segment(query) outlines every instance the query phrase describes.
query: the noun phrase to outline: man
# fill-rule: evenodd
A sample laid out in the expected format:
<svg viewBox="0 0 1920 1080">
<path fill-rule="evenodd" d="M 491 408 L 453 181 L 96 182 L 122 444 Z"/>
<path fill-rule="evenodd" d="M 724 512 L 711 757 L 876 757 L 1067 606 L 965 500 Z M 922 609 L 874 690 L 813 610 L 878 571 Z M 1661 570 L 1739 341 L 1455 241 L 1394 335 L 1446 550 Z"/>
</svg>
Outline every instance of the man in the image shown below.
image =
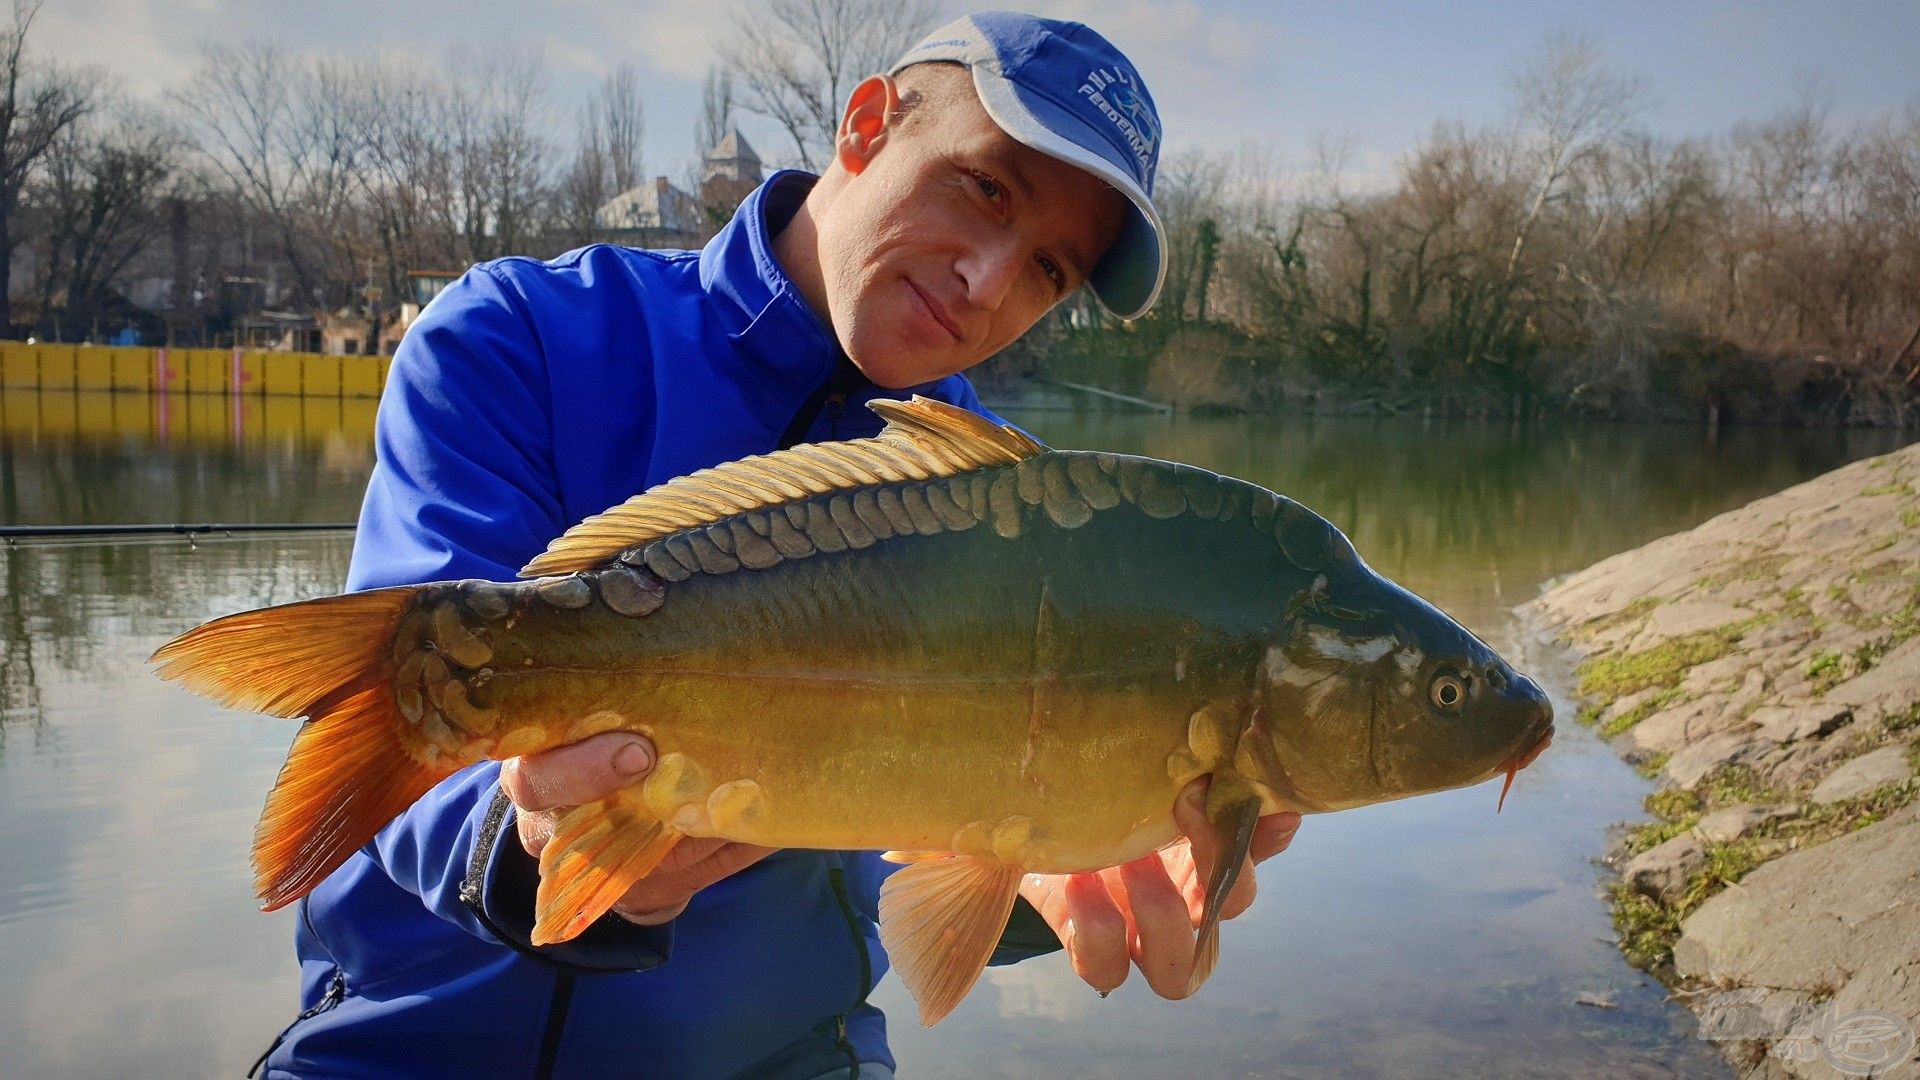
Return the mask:
<svg viewBox="0 0 1920 1080">
<path fill-rule="evenodd" d="M 673 476 L 799 441 L 870 436 L 880 426 L 862 402 L 912 391 L 984 412 L 961 372 L 1006 345 L 1083 283 L 1115 312 L 1134 317 L 1152 304 L 1165 264 L 1150 193 L 1159 135 L 1145 87 L 1117 49 L 1083 26 L 997 13 L 954 22 L 851 93 L 825 175 L 773 175 L 702 253 L 660 253 L 594 245 L 545 264 L 512 258 L 476 267 L 429 306 L 399 349 L 380 412 L 377 455 L 348 582 L 354 589 L 470 576 L 503 580 L 573 522 Z M 644 738 L 614 732 L 529 758 L 468 768 L 431 791 L 302 902 L 298 936 L 306 1010 L 268 1055 L 268 1076 L 891 1076 L 882 1016 L 865 999 L 886 968 L 875 927 L 877 890 L 889 867 L 874 854 L 771 850 L 693 839 L 576 940 L 537 950 L 528 944 L 538 861 L 558 809 L 598 799 L 648 774 L 654 751 Z M 1195 841 L 1101 874 L 1028 878 L 996 959 L 1000 963 L 1065 946 L 1079 975 L 1105 993 L 1137 966 L 1163 996 L 1184 995 L 1202 886 L 1218 846 L 1197 807 L 1198 784 L 1183 795 L 1177 817 Z M 1288 813 L 1261 822 L 1255 857 L 1283 849 L 1299 819 Z M 1244 873 L 1230 915 L 1251 902 L 1252 873 Z"/>
</svg>

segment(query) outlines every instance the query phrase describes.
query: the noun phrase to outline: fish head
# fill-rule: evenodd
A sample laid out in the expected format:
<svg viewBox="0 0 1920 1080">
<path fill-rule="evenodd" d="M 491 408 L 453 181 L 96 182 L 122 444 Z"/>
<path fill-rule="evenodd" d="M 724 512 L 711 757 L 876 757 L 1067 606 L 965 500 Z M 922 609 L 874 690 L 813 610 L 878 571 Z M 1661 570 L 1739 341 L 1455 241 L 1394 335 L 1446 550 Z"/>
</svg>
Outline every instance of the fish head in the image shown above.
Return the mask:
<svg viewBox="0 0 1920 1080">
<path fill-rule="evenodd" d="M 1261 675 L 1265 725 L 1273 744 L 1274 789 L 1306 809 L 1337 809 L 1474 784 L 1505 771 L 1509 777 L 1539 754 L 1552 737 L 1552 708 L 1542 689 L 1460 624 L 1421 597 L 1370 570 L 1332 526 L 1326 526 L 1337 540 L 1307 585 L 1288 596 L 1277 639 L 1267 649 Z"/>
</svg>

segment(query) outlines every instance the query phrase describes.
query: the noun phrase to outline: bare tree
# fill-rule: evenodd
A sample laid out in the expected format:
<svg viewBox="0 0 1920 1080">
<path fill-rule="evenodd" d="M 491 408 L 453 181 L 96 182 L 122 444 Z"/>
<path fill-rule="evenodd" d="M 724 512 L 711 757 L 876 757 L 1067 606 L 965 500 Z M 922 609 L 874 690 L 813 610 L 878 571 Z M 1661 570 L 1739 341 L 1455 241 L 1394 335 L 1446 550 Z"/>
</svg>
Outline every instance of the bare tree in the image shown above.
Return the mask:
<svg viewBox="0 0 1920 1080">
<path fill-rule="evenodd" d="M 1160 302 L 1160 316 L 1180 323 L 1192 318 L 1205 321 L 1206 293 L 1218 252 L 1218 223 L 1224 212 L 1222 200 L 1227 179 L 1228 159 L 1190 151 L 1168 159 L 1159 170 L 1155 201 L 1163 222 L 1162 242 L 1168 248 L 1168 267 Z"/>
<path fill-rule="evenodd" d="M 222 177 L 243 207 L 273 230 L 277 254 L 286 262 L 302 306 L 322 292 L 323 275 L 309 246 L 303 220 L 304 189 L 314 168 L 305 156 L 313 149 L 300 115 L 303 101 L 313 96 L 302 92 L 307 73 L 277 46 L 262 42 L 248 42 L 240 45 L 202 44 L 200 66 L 188 84 L 171 96 L 189 124 L 207 164 Z"/>
<path fill-rule="evenodd" d="M 694 147 L 696 158 L 709 152 L 722 141 L 733 127 L 734 95 L 734 80 L 730 71 L 724 67 L 716 65 L 709 68 L 703 82 L 701 109 L 694 128 Z"/>
<path fill-rule="evenodd" d="M 565 177 L 562 194 L 566 223 L 576 242 L 586 242 L 597 233 L 595 214 L 607 201 L 639 184 L 642 176 L 641 150 L 644 137 L 644 111 L 635 70 L 624 63 L 608 75 L 581 108 L 574 160 Z"/>
<path fill-rule="evenodd" d="M 744 108 L 774 120 L 787 132 L 800 165 L 814 171 L 828 159 L 842 105 L 862 77 L 885 69 L 932 26 L 940 10 L 933 0 L 769 0 L 735 16 L 729 37 L 719 46 L 720 57 L 738 82 Z"/>
<path fill-rule="evenodd" d="M 39 0 L 13 0 L 10 23 L 0 34 L 0 336 L 11 332 L 11 270 L 16 211 L 24 188 L 35 168 L 61 134 L 91 111 L 95 90 L 92 77 L 43 62 L 27 54 L 26 40 L 39 7 Z"/>
<path fill-rule="evenodd" d="M 121 274 L 163 231 L 165 222 L 160 205 L 177 167 L 179 147 L 176 135 L 160 120 L 123 106 L 110 117 L 99 114 L 63 131 L 50 148 L 26 196 L 45 228 L 40 288 L 42 319 L 84 328 L 100 313 Z"/>
<path fill-rule="evenodd" d="M 1524 125 L 1523 136 L 1534 171 L 1532 196 L 1516 230 L 1502 280 L 1512 282 L 1531 231 L 1577 161 L 1618 134 L 1638 111 L 1642 91 L 1638 81 L 1606 70 L 1590 36 L 1564 33 L 1553 36 L 1515 78 L 1519 113 Z"/>
<path fill-rule="evenodd" d="M 539 229 L 549 186 L 551 143 L 543 133 L 546 127 L 543 109 L 548 73 L 537 50 L 503 49 L 477 64 L 455 56 L 447 120 L 452 134 L 452 211 L 465 262 L 475 262 L 524 251 Z"/>
</svg>

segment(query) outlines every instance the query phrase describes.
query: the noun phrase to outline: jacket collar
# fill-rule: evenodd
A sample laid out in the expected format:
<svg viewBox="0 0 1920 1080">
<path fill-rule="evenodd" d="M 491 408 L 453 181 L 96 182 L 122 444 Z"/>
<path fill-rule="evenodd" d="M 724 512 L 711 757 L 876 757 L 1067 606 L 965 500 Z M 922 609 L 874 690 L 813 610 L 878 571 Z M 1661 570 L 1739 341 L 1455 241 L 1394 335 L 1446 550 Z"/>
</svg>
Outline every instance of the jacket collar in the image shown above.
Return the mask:
<svg viewBox="0 0 1920 1080">
<path fill-rule="evenodd" d="M 842 353 L 829 326 L 811 307 L 774 256 L 771 237 L 792 218 L 818 178 L 810 173 L 785 169 L 770 176 L 745 199 L 730 222 L 701 250 L 699 279 L 726 334 L 747 361 L 752 372 L 775 400 L 798 403 L 828 379 Z"/>
</svg>

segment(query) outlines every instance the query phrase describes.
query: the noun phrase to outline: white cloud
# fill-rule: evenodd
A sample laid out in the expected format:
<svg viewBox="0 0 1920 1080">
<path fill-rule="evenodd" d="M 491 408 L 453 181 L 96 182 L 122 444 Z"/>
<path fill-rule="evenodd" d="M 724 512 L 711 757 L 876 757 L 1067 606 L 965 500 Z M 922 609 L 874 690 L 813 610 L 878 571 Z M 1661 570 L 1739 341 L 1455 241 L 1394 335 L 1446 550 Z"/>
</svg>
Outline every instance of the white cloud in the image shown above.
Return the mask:
<svg viewBox="0 0 1920 1080">
<path fill-rule="evenodd" d="M 599 24 L 592 38 L 594 51 L 608 53 L 613 61 L 643 59 L 661 73 L 698 79 L 715 59 L 715 44 L 727 31 L 737 4 L 731 0 L 714 0 L 689 4 L 650 0 L 640 3 L 618 0 L 567 0 L 566 6 Z"/>
<path fill-rule="evenodd" d="M 30 31 L 29 48 L 42 56 L 66 64 L 95 66 L 107 72 L 118 84 L 137 97 L 151 97 L 182 81 L 193 66 L 192 36 L 181 34 L 182 20 L 164 17 L 152 0 L 67 0 L 43 7 Z M 218 13 L 215 0 L 205 0 L 194 8 L 207 16 Z"/>
</svg>

